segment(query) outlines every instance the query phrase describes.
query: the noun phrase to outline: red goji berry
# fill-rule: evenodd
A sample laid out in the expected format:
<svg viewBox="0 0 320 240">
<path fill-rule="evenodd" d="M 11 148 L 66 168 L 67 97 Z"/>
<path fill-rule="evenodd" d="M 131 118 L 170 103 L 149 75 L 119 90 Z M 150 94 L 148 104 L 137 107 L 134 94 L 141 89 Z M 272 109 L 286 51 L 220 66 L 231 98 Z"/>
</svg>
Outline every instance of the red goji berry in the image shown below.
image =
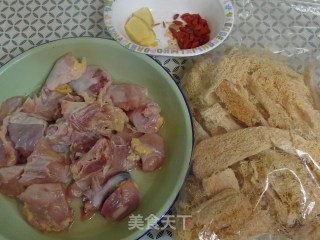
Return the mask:
<svg viewBox="0 0 320 240">
<path fill-rule="evenodd" d="M 201 45 L 198 43 L 200 42 L 196 41 L 191 44 L 191 48 L 195 48 Z"/>
<path fill-rule="evenodd" d="M 179 30 L 183 32 L 186 32 L 186 28 L 184 27 L 180 27 Z"/>
<path fill-rule="evenodd" d="M 198 22 L 199 20 L 200 19 L 198 14 L 193 14 L 192 15 L 191 14 L 192 20 L 197 19 Z"/>
<path fill-rule="evenodd" d="M 204 35 L 204 37 L 203 35 L 200 42 L 201 44 L 202 45 L 208 42 L 210 39 L 209 35 Z"/>
<path fill-rule="evenodd" d="M 191 43 L 189 41 L 185 41 L 183 45 L 183 49 L 189 49 L 191 47 Z"/>
<path fill-rule="evenodd" d="M 174 28 L 170 27 L 169 28 L 170 32 L 173 34 L 177 32 Z"/>
<path fill-rule="evenodd" d="M 190 13 L 185 13 L 181 15 L 181 17 L 182 19 L 191 15 Z"/>
<path fill-rule="evenodd" d="M 165 29 L 166 25 L 164 21 L 163 20 L 162 24 Z"/>
<path fill-rule="evenodd" d="M 180 31 L 188 33 L 193 33 L 193 32 L 190 28 L 184 27 L 180 27 Z"/>
<path fill-rule="evenodd" d="M 203 28 L 199 30 L 199 34 L 202 35 L 204 35 L 208 33 L 207 30 L 208 29 Z"/>
<path fill-rule="evenodd" d="M 176 20 L 179 16 L 179 14 L 175 14 L 173 17 L 174 19 L 173 23 L 176 25 L 171 25 L 174 27 L 169 27 L 173 37 L 177 40 L 178 46 L 182 49 L 186 49 L 198 47 L 206 43 L 210 40 L 210 35 L 209 37 L 210 30 L 208 25 L 207 20 L 204 19 L 198 14 L 185 13 L 181 15 L 181 19 L 185 21 L 185 25 L 183 22 Z"/>
<path fill-rule="evenodd" d="M 171 32 L 173 37 L 176 38 L 180 37 L 178 35 L 178 31 L 173 28 L 169 28 L 170 32 Z"/>
<path fill-rule="evenodd" d="M 198 19 L 197 18 L 193 18 L 192 23 L 192 24 L 195 28 L 199 23 Z"/>
<path fill-rule="evenodd" d="M 194 29 L 195 30 L 199 30 L 203 29 L 203 26 L 199 24 L 195 26 Z"/>
<path fill-rule="evenodd" d="M 178 20 L 174 20 L 173 23 L 177 25 L 183 25 L 183 22 L 182 22 Z"/>
<path fill-rule="evenodd" d="M 182 39 L 178 39 L 177 42 L 179 47 L 182 48 L 183 44 L 183 43 Z"/>
<path fill-rule="evenodd" d="M 193 33 L 194 35 L 200 37 L 201 36 L 200 31 L 201 30 L 194 30 Z"/>
<path fill-rule="evenodd" d="M 199 23 L 205 25 L 203 24 L 207 24 L 207 21 L 206 20 L 201 18 L 199 21 Z"/>
<path fill-rule="evenodd" d="M 173 17 L 174 21 L 175 20 L 179 17 L 179 14 L 175 14 Z"/>
<path fill-rule="evenodd" d="M 187 33 L 180 31 L 179 30 L 178 35 L 181 39 L 184 39 L 187 35 Z"/>
<path fill-rule="evenodd" d="M 203 24 L 202 23 L 203 28 L 208 28 L 209 30 L 209 27 L 207 23 Z"/>
<path fill-rule="evenodd" d="M 181 18 L 188 23 L 190 19 L 191 15 L 192 14 L 186 13 L 182 15 L 181 14 Z"/>
</svg>

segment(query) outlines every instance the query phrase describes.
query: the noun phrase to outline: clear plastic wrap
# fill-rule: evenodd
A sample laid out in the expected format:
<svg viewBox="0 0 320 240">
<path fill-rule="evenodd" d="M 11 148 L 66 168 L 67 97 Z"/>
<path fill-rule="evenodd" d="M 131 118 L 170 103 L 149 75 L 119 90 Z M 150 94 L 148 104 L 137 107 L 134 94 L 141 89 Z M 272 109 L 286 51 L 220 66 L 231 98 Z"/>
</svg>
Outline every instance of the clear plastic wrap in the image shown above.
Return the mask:
<svg viewBox="0 0 320 240">
<path fill-rule="evenodd" d="M 306 62 L 313 63 L 320 63 L 320 0 L 234 0 L 233 4 L 235 11 L 235 24 L 234 29 L 223 46 L 231 46 L 244 47 L 258 49 L 267 49 L 272 52 L 285 56 L 290 57 L 289 61 L 289 66 L 301 72 Z M 210 52 L 215 55 L 225 51 L 222 47 Z M 315 68 L 314 70 L 318 80 L 320 77 L 320 68 Z"/>
<path fill-rule="evenodd" d="M 194 123 L 196 144 L 193 155 L 192 175 L 187 180 L 182 196 L 176 205 L 177 215 L 190 215 L 192 219 L 188 224 L 178 223 L 178 228 L 175 235 L 176 239 L 226 240 L 253 239 L 320 239 L 320 118 L 319 97 L 314 84 L 312 69 L 306 65 L 301 74 L 287 66 L 289 59 L 277 57 L 265 51 L 254 51 L 244 48 L 225 51 L 223 56 L 205 57 L 199 57 L 181 81 L 181 86 L 187 97 L 194 119 Z"/>
</svg>

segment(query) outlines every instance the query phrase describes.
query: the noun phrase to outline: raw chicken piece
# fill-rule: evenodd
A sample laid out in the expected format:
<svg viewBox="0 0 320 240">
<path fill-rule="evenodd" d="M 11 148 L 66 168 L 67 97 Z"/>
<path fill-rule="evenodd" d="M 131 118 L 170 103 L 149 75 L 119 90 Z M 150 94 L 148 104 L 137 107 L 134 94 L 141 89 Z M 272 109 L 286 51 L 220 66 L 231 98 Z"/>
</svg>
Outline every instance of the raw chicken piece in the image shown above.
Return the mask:
<svg viewBox="0 0 320 240">
<path fill-rule="evenodd" d="M 45 184 L 34 184 L 30 186 L 22 193 L 17 197 L 22 203 L 23 206 L 22 209 L 23 214 L 28 222 L 34 227 L 41 231 L 53 231 L 58 232 L 66 229 L 70 226 L 73 221 L 74 217 L 72 209 L 70 207 L 65 194 L 65 190 L 62 184 L 56 183 L 49 183 Z"/>
<path fill-rule="evenodd" d="M 0 192 L 1 192 L 9 196 L 16 196 L 18 195 L 25 190 L 24 186 L 18 182 L 24 170 L 25 166 L 26 165 L 16 165 L 14 166 L 0 168 Z"/>
<path fill-rule="evenodd" d="M 24 157 L 28 157 L 33 151 L 40 138 L 44 137 L 43 136 L 47 126 L 47 122 L 42 119 L 34 117 L 22 112 L 18 112 L 14 114 L 9 118 L 8 127 L 8 135 L 10 139 L 14 145 L 15 149 Z"/>
<path fill-rule="evenodd" d="M 127 180 L 122 182 L 119 186 L 104 202 L 101 210 L 101 214 L 107 219 L 112 220 L 121 220 L 127 216 L 131 213 L 139 206 L 140 200 L 139 192 L 136 185 L 131 180 Z"/>
<path fill-rule="evenodd" d="M 113 161 L 113 150 L 111 142 L 108 139 L 104 138 L 100 138 L 96 143 L 91 149 L 89 152 L 84 155 L 77 161 L 71 165 L 71 169 L 73 176 L 74 179 L 77 180 L 85 177 L 95 172 L 102 170 L 108 163 L 109 167 Z"/>
<path fill-rule="evenodd" d="M 50 73 L 46 81 L 45 86 L 47 88 L 50 90 L 56 90 L 57 87 L 61 85 L 66 84 L 72 81 L 73 80 L 79 79 L 85 71 L 86 69 L 86 59 L 82 57 L 82 62 L 80 63 L 71 53 L 67 53 L 59 59 L 58 59 Z"/>
<path fill-rule="evenodd" d="M 66 95 L 63 93 L 61 93 L 49 90 L 50 89 L 43 88 L 40 93 L 39 96 L 35 95 L 31 98 L 29 97 L 24 103 L 22 107 L 23 112 L 36 115 L 39 116 L 48 121 L 52 121 L 57 119 L 61 117 L 60 106 L 60 100 Z"/>
<path fill-rule="evenodd" d="M 62 119 L 58 119 L 55 124 L 52 124 L 48 126 L 46 134 L 46 138 L 53 144 L 66 145 L 71 145 L 72 141 L 71 137 L 72 135 L 73 130 L 69 123 L 64 120 L 66 119 L 60 118 Z"/>
<path fill-rule="evenodd" d="M 90 103 L 84 102 L 77 102 L 65 100 L 61 100 L 61 112 L 64 118 L 66 119 L 70 118 L 70 117 L 74 111 L 79 110 L 83 108 L 87 107 L 91 104 Z"/>
<path fill-rule="evenodd" d="M 131 178 L 129 172 L 120 172 L 109 174 L 102 170 L 98 172 L 92 174 L 73 183 L 69 189 L 71 196 L 79 197 L 83 197 L 83 205 L 81 209 L 81 214 L 83 219 L 87 219 L 92 216 L 94 212 L 100 209 L 105 199 L 111 195 L 118 187 L 120 183 L 127 180 Z"/>
<path fill-rule="evenodd" d="M 129 114 L 129 118 L 130 120 L 136 128 L 137 130 L 143 133 L 156 133 L 162 125 L 163 123 L 163 119 L 160 115 L 160 113 L 161 109 L 157 103 L 153 102 L 149 102 L 146 106 L 142 107 L 136 109 L 130 113 Z"/>
<path fill-rule="evenodd" d="M 115 158 L 115 148 L 114 144 L 110 140 L 105 138 L 100 138 L 96 143 L 91 149 L 88 153 L 84 154 L 81 158 L 73 163 L 71 169 L 72 169 L 73 177 L 76 181 L 72 185 L 70 188 L 71 195 L 80 197 L 78 196 L 84 195 L 91 200 L 95 193 L 102 188 L 103 184 L 111 177 L 119 172 L 126 170 L 122 162 Z"/>
<path fill-rule="evenodd" d="M 23 103 L 23 99 L 25 98 L 18 96 L 14 97 L 12 97 L 6 100 L 1 104 L 0 113 L 0 126 L 2 123 L 4 118 L 18 109 Z"/>
<path fill-rule="evenodd" d="M 0 167 L 6 167 L 15 165 L 18 162 L 17 153 L 13 146 L 11 142 L 7 137 L 7 130 L 8 122 L 9 118 L 7 117 L 3 120 L 3 124 L 0 128 Z"/>
<path fill-rule="evenodd" d="M 103 168 L 98 171 L 92 173 L 82 178 L 77 180 L 71 184 L 68 190 L 69 190 L 69 195 L 72 197 L 79 197 L 84 196 L 89 199 L 93 199 L 94 194 L 100 190 L 103 186 L 106 181 L 116 174 L 118 173 L 114 171 L 111 172 L 113 173 L 108 172 L 109 168 L 108 166 L 104 166 Z"/>
<path fill-rule="evenodd" d="M 49 89 L 45 87 L 42 88 L 39 96 L 35 95 L 32 97 L 27 98 L 22 107 L 22 109 L 24 112 L 38 116 L 48 121 L 56 120 L 62 116 L 61 111 L 61 101 L 65 100 L 67 101 L 80 102 L 84 100 L 79 96 L 69 94 L 72 90 L 67 84 L 64 89 L 62 88 L 58 91 L 54 91 Z"/>
<path fill-rule="evenodd" d="M 130 174 L 127 172 L 118 172 L 113 176 L 109 176 L 107 180 L 105 179 L 104 178 L 103 184 L 98 186 L 99 187 L 93 190 L 95 190 L 91 196 L 87 193 L 86 192 L 87 197 L 91 200 L 93 208 L 99 209 L 104 200 L 112 194 L 119 186 L 122 182 L 131 179 Z"/>
<path fill-rule="evenodd" d="M 121 132 L 119 132 L 111 136 L 110 139 L 112 141 L 114 149 L 114 159 L 120 163 L 124 170 L 130 170 L 136 167 L 138 163 L 137 161 L 132 160 L 128 159 L 129 154 L 130 156 L 131 142 L 132 138 L 136 138 L 141 136 L 142 134 L 138 132 L 134 129 L 128 128 L 130 127 L 125 127 L 125 129 Z"/>
<path fill-rule="evenodd" d="M 23 174 L 19 181 L 21 183 L 24 185 L 30 185 L 36 183 L 56 183 L 54 182 L 66 183 L 70 182 L 71 176 L 68 155 L 64 152 L 59 152 L 55 151 L 55 145 L 52 145 L 46 138 L 42 138 L 37 144 L 35 149 L 32 154 L 28 157 L 26 166 Z"/>
<path fill-rule="evenodd" d="M 99 94 L 101 89 L 105 88 L 106 90 L 111 84 L 111 75 L 107 72 L 98 66 L 88 66 L 85 72 L 78 80 L 74 80 L 70 82 L 70 84 L 73 89 L 76 93 L 84 98 L 86 102 L 91 102 L 95 101 Z"/>
<path fill-rule="evenodd" d="M 128 121 L 128 118 L 124 112 L 119 108 L 115 107 L 110 104 L 105 104 L 101 105 L 97 103 L 76 103 L 64 101 L 62 104 L 62 111 L 66 120 L 71 123 L 74 128 L 75 129 L 82 132 L 92 132 L 106 136 L 109 136 L 113 130 L 120 132 L 123 130 L 124 126 Z"/>
<path fill-rule="evenodd" d="M 71 140 L 70 157 L 73 162 L 79 159 L 93 147 L 99 138 L 100 136 L 94 133 L 88 132 L 82 132 L 75 130 L 74 129 L 71 136 Z"/>
<path fill-rule="evenodd" d="M 68 196 L 73 197 L 79 197 L 79 198 L 84 195 L 85 192 L 90 189 L 92 185 L 96 185 L 94 183 L 98 182 L 100 186 L 101 183 L 102 185 L 102 182 L 105 176 L 104 175 L 103 169 L 97 171 L 73 182 L 68 188 Z"/>
<path fill-rule="evenodd" d="M 163 138 L 159 135 L 154 133 L 150 134 L 146 134 L 138 138 L 133 138 L 131 142 L 132 152 L 130 156 L 127 158 L 135 160 L 141 160 L 141 167 L 143 171 L 153 171 L 161 167 L 164 162 L 165 151 L 164 146 L 164 142 Z"/>
<path fill-rule="evenodd" d="M 83 196 L 84 200 L 82 208 L 82 218 L 85 219 L 89 218 L 95 211 L 99 209 L 105 198 L 115 190 L 114 188 L 119 182 L 118 180 L 130 178 L 128 173 L 121 174 L 124 169 L 124 167 L 121 162 L 115 159 L 114 148 L 113 142 L 105 138 L 100 138 L 87 154 L 85 154 L 78 160 L 73 163 L 71 168 L 73 175 L 73 177 L 76 181 L 70 186 L 69 191 L 71 196 L 79 197 Z"/>
<path fill-rule="evenodd" d="M 112 85 L 108 88 L 107 93 L 106 99 L 104 99 L 108 102 L 111 102 L 114 106 L 119 107 L 125 110 L 126 111 L 133 110 L 137 108 L 142 107 L 146 105 L 148 101 L 147 96 L 147 89 L 135 84 L 121 84 L 117 85 Z"/>
</svg>

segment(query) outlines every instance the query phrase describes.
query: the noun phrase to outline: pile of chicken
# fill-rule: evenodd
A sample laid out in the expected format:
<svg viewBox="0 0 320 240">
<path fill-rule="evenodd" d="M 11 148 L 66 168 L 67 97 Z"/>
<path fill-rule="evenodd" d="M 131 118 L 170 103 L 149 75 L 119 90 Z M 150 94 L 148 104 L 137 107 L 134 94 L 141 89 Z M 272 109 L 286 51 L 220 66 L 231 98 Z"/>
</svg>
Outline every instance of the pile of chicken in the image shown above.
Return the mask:
<svg viewBox="0 0 320 240">
<path fill-rule="evenodd" d="M 27 98 L 19 97 L 13 97 L 2 103 L 0 114 L 0 192 L 10 196 L 15 196 L 20 201 L 23 214 L 30 224 L 41 231 L 61 231 L 69 227 L 74 219 L 74 213 L 68 202 L 73 197 L 80 197 L 83 201 L 81 212 L 83 218 L 89 218 L 95 211 L 100 211 L 105 218 L 111 220 L 121 220 L 138 207 L 140 198 L 137 186 L 132 180 L 128 171 L 136 167 L 149 172 L 157 169 L 164 163 L 164 139 L 157 133 L 163 122 L 159 105 L 148 98 L 146 88 L 133 84 L 112 84 L 111 77 L 105 70 L 98 66 L 87 66 L 85 57 L 80 63 L 69 53 L 60 58 L 55 64 L 39 94 Z"/>
<path fill-rule="evenodd" d="M 192 221 L 180 225 L 176 233 L 177 239 L 243 240 L 264 234 L 285 236 L 291 239 L 319 239 L 320 231 L 320 108 L 319 94 L 313 83 L 311 69 L 306 68 L 304 74 L 299 74 L 288 67 L 283 61 L 265 53 L 259 53 L 246 50 L 232 49 L 226 56 L 214 61 L 208 58 L 199 58 L 183 78 L 181 85 L 190 105 L 194 120 L 196 143 L 193 158 L 193 174 L 187 181 L 185 188 L 185 198 L 177 203 L 178 214 L 192 215 Z"/>
</svg>

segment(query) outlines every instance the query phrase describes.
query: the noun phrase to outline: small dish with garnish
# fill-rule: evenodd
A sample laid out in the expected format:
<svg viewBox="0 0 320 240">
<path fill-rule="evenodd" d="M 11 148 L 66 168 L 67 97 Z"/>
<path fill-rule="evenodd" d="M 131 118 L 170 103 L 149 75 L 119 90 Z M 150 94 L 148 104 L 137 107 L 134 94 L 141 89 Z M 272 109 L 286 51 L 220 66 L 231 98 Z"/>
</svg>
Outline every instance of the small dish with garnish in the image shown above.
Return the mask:
<svg viewBox="0 0 320 240">
<path fill-rule="evenodd" d="M 132 51 L 152 55 L 179 57 L 185 57 L 199 55 L 207 52 L 219 46 L 229 35 L 232 29 L 234 20 L 234 12 L 232 4 L 230 0 L 203 0 L 199 1 L 185 0 L 165 0 L 161 1 L 145 0 L 133 2 L 128 0 L 107 0 L 105 4 L 105 10 L 104 17 L 108 32 L 116 41 L 124 47 Z"/>
</svg>

